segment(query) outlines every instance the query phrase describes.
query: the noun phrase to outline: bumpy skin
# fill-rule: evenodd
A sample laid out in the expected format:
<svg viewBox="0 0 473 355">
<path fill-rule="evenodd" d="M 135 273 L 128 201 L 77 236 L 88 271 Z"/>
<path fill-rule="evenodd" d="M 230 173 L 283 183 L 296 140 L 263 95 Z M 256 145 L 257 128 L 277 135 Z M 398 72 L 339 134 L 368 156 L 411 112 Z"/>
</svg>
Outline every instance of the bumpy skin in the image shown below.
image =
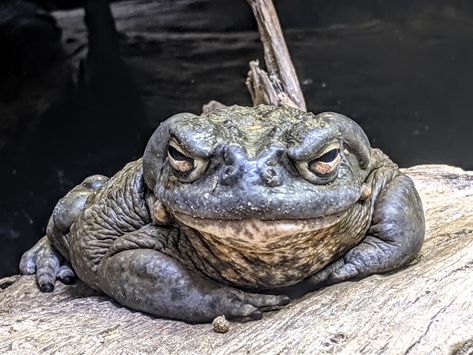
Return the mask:
<svg viewBox="0 0 473 355">
<path fill-rule="evenodd" d="M 73 275 L 69 263 L 79 278 L 91 287 L 102 291 L 126 306 L 156 315 L 192 322 L 206 322 L 221 314 L 230 318 L 259 319 L 263 310 L 280 308 L 289 302 L 288 296 L 268 294 L 281 288 L 302 283 L 313 289 L 332 283 L 396 269 L 411 261 L 421 248 L 424 234 L 424 220 L 421 202 L 413 184 L 380 150 L 371 148 L 362 129 L 345 116 L 334 113 L 311 114 L 290 108 L 278 108 L 262 105 L 252 108 L 235 106 L 203 115 L 178 114 L 163 122 L 150 139 L 142 159 L 130 163 L 110 179 L 98 175 L 90 177 L 64 197 L 55 208 L 47 229 L 47 236 L 23 256 L 20 267 L 24 274 L 36 273 L 41 290 L 52 291 L 56 278 L 68 282 Z M 327 146 L 340 147 L 336 168 L 329 174 L 316 174 L 306 169 Z M 180 148 L 181 156 L 193 162 L 194 168 L 185 174 L 176 170 L 169 145 Z"/>
</svg>

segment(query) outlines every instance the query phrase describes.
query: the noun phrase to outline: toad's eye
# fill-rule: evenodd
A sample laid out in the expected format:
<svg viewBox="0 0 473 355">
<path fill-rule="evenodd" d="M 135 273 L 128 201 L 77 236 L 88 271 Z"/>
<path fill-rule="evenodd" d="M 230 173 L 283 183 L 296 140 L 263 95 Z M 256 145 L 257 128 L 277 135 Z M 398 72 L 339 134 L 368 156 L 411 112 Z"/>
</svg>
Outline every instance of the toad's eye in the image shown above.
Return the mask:
<svg viewBox="0 0 473 355">
<path fill-rule="evenodd" d="M 174 171 L 178 178 L 184 182 L 191 182 L 199 178 L 204 171 L 207 165 L 208 160 L 203 158 L 197 157 L 193 157 L 188 153 L 172 138 L 168 146 L 167 153 L 168 159 Z"/>
<path fill-rule="evenodd" d="M 325 147 L 317 157 L 309 161 L 300 161 L 296 163 L 296 165 L 302 177 L 311 182 L 318 184 L 323 184 L 332 181 L 335 177 L 341 160 L 340 149 L 340 143 L 336 142 Z"/>
<path fill-rule="evenodd" d="M 194 169 L 195 162 L 193 158 L 187 156 L 171 145 L 168 145 L 168 157 L 171 164 L 173 168 L 177 171 L 181 173 L 185 173 L 189 172 Z"/>
<path fill-rule="evenodd" d="M 340 150 L 339 145 L 338 147 L 331 149 L 317 158 L 312 160 L 308 164 L 308 169 L 314 173 L 320 175 L 326 175 L 334 172 L 338 165 L 340 161 Z"/>
</svg>

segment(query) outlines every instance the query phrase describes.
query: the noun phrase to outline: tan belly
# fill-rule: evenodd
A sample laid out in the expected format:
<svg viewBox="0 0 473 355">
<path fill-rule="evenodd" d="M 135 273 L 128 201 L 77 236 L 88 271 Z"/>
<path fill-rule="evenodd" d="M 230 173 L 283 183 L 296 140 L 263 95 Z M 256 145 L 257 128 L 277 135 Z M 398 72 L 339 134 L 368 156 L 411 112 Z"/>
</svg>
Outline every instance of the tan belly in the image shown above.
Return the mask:
<svg viewBox="0 0 473 355">
<path fill-rule="evenodd" d="M 199 260 L 197 264 L 201 271 L 213 278 L 236 286 L 254 288 L 272 288 L 293 285 L 321 269 L 329 263 L 339 258 L 362 240 L 370 223 L 370 211 L 369 204 L 356 204 L 351 210 L 339 214 L 311 220 L 289 220 L 273 221 L 251 220 L 214 220 L 194 218 L 186 215 L 175 215 L 178 220 Z"/>
</svg>

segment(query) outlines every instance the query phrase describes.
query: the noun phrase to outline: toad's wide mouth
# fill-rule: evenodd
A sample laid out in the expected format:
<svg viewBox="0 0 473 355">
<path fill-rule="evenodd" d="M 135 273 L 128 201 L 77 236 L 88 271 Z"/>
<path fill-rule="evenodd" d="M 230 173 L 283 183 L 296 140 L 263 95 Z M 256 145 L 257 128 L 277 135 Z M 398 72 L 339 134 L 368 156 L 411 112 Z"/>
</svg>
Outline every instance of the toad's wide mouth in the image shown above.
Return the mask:
<svg viewBox="0 0 473 355">
<path fill-rule="evenodd" d="M 310 219 L 290 219 L 270 220 L 256 219 L 252 218 L 248 219 L 222 219 L 202 218 L 178 212 L 173 213 L 177 220 L 182 224 L 198 231 L 205 236 L 214 238 L 222 241 L 250 243 L 253 242 L 266 244 L 265 242 L 273 242 L 287 237 L 309 233 L 314 234 L 313 232 L 326 229 L 336 225 L 345 217 L 348 211 L 343 211 L 338 213 L 326 216 Z"/>
</svg>

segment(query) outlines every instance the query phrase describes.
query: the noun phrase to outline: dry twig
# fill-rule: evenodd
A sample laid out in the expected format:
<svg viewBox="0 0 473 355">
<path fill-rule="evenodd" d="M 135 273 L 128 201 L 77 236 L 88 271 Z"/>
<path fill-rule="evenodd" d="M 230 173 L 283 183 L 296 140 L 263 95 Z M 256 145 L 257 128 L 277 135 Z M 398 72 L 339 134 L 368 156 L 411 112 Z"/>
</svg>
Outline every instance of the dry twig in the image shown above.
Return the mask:
<svg viewBox="0 0 473 355">
<path fill-rule="evenodd" d="M 258 61 L 254 61 L 250 62 L 250 70 L 247 77 L 246 84 L 251 94 L 254 105 L 263 103 L 277 106 L 284 105 L 295 107 L 305 111 L 306 107 L 305 102 L 296 73 L 289 54 L 284 38 L 275 8 L 271 0 L 248 0 L 257 21 L 260 36 L 264 49 L 264 57 L 268 73 L 260 68 Z"/>
</svg>

